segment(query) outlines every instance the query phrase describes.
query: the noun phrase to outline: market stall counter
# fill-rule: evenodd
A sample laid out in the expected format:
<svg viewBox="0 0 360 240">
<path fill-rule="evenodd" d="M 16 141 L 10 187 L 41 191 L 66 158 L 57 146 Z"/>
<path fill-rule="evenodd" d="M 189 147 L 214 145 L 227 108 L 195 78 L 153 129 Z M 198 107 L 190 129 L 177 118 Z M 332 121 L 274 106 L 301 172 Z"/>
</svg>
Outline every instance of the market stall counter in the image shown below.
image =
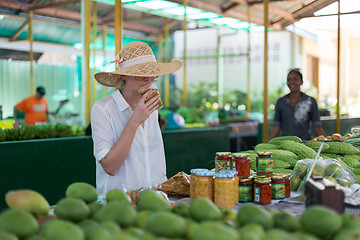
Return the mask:
<svg viewBox="0 0 360 240">
<path fill-rule="evenodd" d="M 81 137 L 70 137 L 0 142 L 0 196 L 4 196 L 7 191 L 18 189 L 33 189 L 43 194 L 50 204 L 54 204 L 61 198 L 65 196 L 65 189 L 70 183 L 77 182 L 85 182 L 95 186 L 96 175 L 95 174 L 95 160 L 93 156 L 93 144 L 91 136 L 85 136 Z M 212 127 L 174 130 L 166 130 L 162 132 L 164 144 L 167 164 L 167 176 L 170 177 L 181 171 L 189 173 L 191 169 L 198 166 L 208 168 L 214 165 L 214 161 L 215 151 L 219 149 L 225 151 L 229 151 L 229 127 Z M 0 197 L 0 210 L 7 207 L 3 197 Z"/>
</svg>

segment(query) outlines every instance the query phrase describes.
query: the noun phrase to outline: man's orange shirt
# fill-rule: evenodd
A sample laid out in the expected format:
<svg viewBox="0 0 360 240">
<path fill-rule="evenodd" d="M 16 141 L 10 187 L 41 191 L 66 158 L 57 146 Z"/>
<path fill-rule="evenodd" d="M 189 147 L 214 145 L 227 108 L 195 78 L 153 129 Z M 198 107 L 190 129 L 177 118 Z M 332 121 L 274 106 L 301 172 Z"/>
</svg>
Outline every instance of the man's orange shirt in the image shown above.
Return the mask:
<svg viewBox="0 0 360 240">
<path fill-rule="evenodd" d="M 34 95 L 30 97 L 26 98 L 16 105 L 16 106 L 20 111 L 25 112 L 25 124 L 32 125 L 33 125 L 37 122 L 48 122 L 47 114 L 48 110 L 48 106 L 47 101 L 43 96 L 41 99 L 37 99 Z"/>
</svg>

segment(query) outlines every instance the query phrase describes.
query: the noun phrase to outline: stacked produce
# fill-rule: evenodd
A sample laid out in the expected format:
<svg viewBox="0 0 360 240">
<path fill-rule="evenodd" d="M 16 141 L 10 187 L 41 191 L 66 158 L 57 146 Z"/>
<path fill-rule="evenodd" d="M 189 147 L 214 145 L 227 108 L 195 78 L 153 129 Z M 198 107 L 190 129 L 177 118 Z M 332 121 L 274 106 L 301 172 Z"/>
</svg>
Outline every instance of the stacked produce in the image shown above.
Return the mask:
<svg viewBox="0 0 360 240">
<path fill-rule="evenodd" d="M 192 240 L 237 240 L 241 239 L 264 240 L 296 240 L 307 239 L 311 240 L 324 239 L 342 240 L 347 239 L 356 239 L 360 234 L 360 219 L 350 214 L 339 214 L 332 210 L 321 206 L 314 206 L 307 208 L 301 215 L 296 216 L 286 210 L 266 209 L 253 204 L 244 204 L 237 210 L 229 208 L 219 208 L 206 198 L 198 198 L 187 204 L 182 202 L 173 204 L 157 192 L 150 190 L 142 190 L 137 201 L 132 201 L 128 195 L 119 190 L 110 190 L 105 197 L 105 201 L 99 201 L 96 190 L 93 186 L 85 183 L 73 183 L 67 189 L 63 198 L 51 209 L 47 201 L 40 193 L 30 190 L 16 190 L 6 194 L 6 201 L 10 208 L 3 210 L 0 214 L 0 240 L 15 240 L 19 239 L 34 240 L 132 240 L 140 239 L 147 240 L 187 239 Z"/>
<path fill-rule="evenodd" d="M 274 159 L 274 172 L 279 173 L 292 173 L 293 170 L 298 160 L 305 159 L 315 159 L 318 150 L 322 142 L 324 142 L 320 156 L 323 159 L 335 159 L 339 161 L 340 165 L 344 166 L 355 174 L 356 178 L 360 181 L 360 149 L 348 143 L 352 138 L 346 140 L 350 135 L 342 137 L 338 135 L 333 134 L 337 140 L 321 140 L 304 142 L 299 138 L 295 136 L 283 136 L 272 139 L 267 143 L 262 143 L 255 146 L 253 150 L 245 151 L 250 154 L 251 166 L 251 170 L 256 170 L 256 153 L 262 151 L 271 151 Z"/>
<path fill-rule="evenodd" d="M 83 127 L 75 126 L 70 126 L 63 124 L 47 125 L 43 125 L 32 125 L 34 126 L 26 125 L 22 125 L 15 129 L 14 128 L 10 129 L 0 129 L 0 142 L 5 141 L 31 140 L 32 139 L 56 138 L 60 137 L 85 136 L 85 131 Z"/>
</svg>

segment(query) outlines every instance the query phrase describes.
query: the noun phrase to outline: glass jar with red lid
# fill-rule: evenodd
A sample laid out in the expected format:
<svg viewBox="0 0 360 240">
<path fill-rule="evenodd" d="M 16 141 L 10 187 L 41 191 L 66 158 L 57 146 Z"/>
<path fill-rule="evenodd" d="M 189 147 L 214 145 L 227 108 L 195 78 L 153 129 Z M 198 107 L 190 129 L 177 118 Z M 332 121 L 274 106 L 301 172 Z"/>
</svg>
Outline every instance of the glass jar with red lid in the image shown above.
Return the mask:
<svg viewBox="0 0 360 240">
<path fill-rule="evenodd" d="M 216 152 L 215 163 L 215 172 L 219 172 L 223 170 L 231 170 L 232 159 L 231 152 Z"/>
<path fill-rule="evenodd" d="M 258 152 L 257 155 L 258 155 L 256 158 L 256 167 L 257 175 L 272 175 L 273 171 L 273 161 L 272 152 Z"/>
<path fill-rule="evenodd" d="M 284 199 L 285 197 L 285 180 L 283 175 L 281 174 L 274 174 L 271 178 L 271 185 L 272 199 Z"/>
<path fill-rule="evenodd" d="M 262 177 L 261 178 L 257 178 L 255 179 L 254 188 L 254 199 L 253 201 L 258 204 L 264 205 L 267 204 L 271 204 L 271 180 L 270 178 Z"/>
<path fill-rule="evenodd" d="M 249 177 L 250 175 L 250 161 L 249 154 L 247 153 L 234 153 L 233 156 L 233 160 L 236 164 L 235 165 L 238 172 L 238 176 L 241 177 Z"/>
</svg>

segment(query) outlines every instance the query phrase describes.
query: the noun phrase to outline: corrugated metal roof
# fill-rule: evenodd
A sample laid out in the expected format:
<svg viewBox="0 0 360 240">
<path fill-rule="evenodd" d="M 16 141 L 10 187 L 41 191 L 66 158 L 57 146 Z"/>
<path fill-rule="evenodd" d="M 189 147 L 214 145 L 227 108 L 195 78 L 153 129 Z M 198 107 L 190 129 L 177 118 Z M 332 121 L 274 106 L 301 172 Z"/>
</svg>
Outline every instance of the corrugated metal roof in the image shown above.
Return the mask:
<svg viewBox="0 0 360 240">
<path fill-rule="evenodd" d="M 0 22 L 0 37 L 5 38 L 12 38 L 18 31 L 20 32 L 16 39 L 27 39 L 28 35 L 28 28 L 26 27 L 21 31 L 21 27 L 27 22 L 29 9 L 34 9 L 34 40 L 71 45 L 81 41 L 80 28 L 81 6 L 80 1 L 60 0 L 38 0 L 31 4 L 26 0 L 0 0 L 0 14 L 5 14 L 5 16 Z M 202 9 L 206 11 L 211 11 L 221 15 L 236 18 L 247 22 L 247 8 L 251 7 L 251 21 L 259 25 L 263 25 L 263 1 L 259 0 L 188 0 L 188 6 Z M 338 0 L 300 0 L 296 1 L 292 0 L 274 1 L 270 0 L 269 9 L 269 20 L 272 28 L 283 28 L 301 18 L 302 14 L 310 15 L 320 7 L 324 7 Z M 158 33 L 162 32 L 164 27 L 164 17 L 149 14 L 126 8 L 126 3 L 123 3 L 123 25 L 125 30 L 132 30 L 156 38 Z M 112 29 L 114 14 L 114 6 L 96 2 L 98 26 L 99 31 L 102 27 L 102 23 L 106 23 L 109 25 L 108 29 Z M 182 21 L 178 19 L 176 24 L 171 25 L 171 32 L 182 29 Z M 182 5 L 183 0 L 169 0 Z M 109 30 L 109 37 L 113 36 L 113 30 Z"/>
</svg>

